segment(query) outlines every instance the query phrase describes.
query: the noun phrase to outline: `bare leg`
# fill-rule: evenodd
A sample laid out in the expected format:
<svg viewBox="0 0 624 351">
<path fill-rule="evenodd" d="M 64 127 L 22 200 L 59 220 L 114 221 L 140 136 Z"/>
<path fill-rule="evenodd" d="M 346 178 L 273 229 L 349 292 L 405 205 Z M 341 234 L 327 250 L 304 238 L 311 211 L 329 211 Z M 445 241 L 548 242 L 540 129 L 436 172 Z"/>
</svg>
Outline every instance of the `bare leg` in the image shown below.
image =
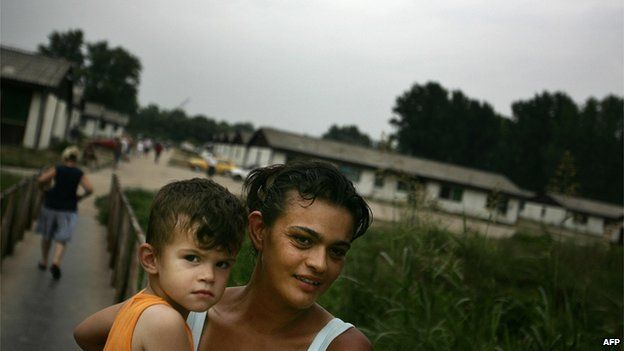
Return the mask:
<svg viewBox="0 0 624 351">
<path fill-rule="evenodd" d="M 42 265 L 47 267 L 49 252 L 51 244 L 51 240 L 42 237 L 41 246 L 41 251 L 42 257 L 40 263 Z"/>
<path fill-rule="evenodd" d="M 56 242 L 52 264 L 53 264 L 60 267 L 60 264 L 64 254 L 66 247 L 66 243 Z"/>
</svg>

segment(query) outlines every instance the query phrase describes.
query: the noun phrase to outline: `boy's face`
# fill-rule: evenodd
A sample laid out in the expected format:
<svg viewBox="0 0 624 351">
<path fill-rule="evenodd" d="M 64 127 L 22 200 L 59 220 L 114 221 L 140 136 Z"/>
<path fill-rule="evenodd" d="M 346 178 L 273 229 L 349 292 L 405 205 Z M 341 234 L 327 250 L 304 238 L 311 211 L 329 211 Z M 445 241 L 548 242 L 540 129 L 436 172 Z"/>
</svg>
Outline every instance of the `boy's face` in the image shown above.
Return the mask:
<svg viewBox="0 0 624 351">
<path fill-rule="evenodd" d="M 205 311 L 214 305 L 221 297 L 227 284 L 228 277 L 235 260 L 235 254 L 230 254 L 225 250 L 212 249 L 208 250 L 199 248 L 191 234 L 175 234 L 172 242 L 165 245 L 156 259 L 156 263 L 158 270 L 158 283 L 167 300 L 173 307 L 184 315 L 189 311 L 201 312 Z"/>
</svg>

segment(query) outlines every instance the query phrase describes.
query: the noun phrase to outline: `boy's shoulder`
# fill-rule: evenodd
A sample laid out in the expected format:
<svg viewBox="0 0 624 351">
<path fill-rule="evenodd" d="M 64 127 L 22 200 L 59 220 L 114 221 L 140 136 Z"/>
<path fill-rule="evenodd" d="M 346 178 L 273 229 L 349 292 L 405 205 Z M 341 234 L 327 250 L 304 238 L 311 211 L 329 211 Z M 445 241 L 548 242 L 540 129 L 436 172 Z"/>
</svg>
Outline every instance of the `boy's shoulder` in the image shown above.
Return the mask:
<svg viewBox="0 0 624 351">
<path fill-rule="evenodd" d="M 145 309 L 139 318 L 136 324 L 132 343 L 133 345 L 139 345 L 143 349 L 180 349 L 175 345 L 188 344 L 189 337 L 183 317 L 173 308 L 164 304 L 156 304 Z"/>
</svg>

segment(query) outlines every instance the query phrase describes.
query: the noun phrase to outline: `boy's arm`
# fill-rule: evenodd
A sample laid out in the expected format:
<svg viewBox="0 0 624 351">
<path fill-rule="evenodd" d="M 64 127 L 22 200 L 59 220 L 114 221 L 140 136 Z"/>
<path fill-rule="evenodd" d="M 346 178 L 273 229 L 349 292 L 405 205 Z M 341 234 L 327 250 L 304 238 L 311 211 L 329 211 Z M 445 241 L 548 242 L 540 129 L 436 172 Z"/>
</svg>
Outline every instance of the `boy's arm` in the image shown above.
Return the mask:
<svg viewBox="0 0 624 351">
<path fill-rule="evenodd" d="M 193 351 L 192 340 L 186 329 L 186 324 L 179 312 L 169 306 L 163 305 L 155 305 L 146 309 L 140 316 L 135 328 L 132 342 L 133 348 L 141 349 L 147 351 L 157 351 L 184 350 Z"/>
<path fill-rule="evenodd" d="M 96 351 L 103 350 L 105 344 L 111 327 L 117 314 L 122 306 L 124 302 L 122 302 L 99 311 L 88 317 L 75 327 L 74 332 L 74 338 L 83 351 Z"/>
</svg>

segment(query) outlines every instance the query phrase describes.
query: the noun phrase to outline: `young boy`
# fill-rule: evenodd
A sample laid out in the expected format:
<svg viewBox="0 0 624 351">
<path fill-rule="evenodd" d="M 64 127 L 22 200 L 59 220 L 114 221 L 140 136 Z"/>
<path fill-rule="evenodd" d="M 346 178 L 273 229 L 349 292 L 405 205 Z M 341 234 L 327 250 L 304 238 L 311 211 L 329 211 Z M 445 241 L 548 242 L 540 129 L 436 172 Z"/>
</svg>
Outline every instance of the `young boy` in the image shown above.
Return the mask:
<svg viewBox="0 0 624 351">
<path fill-rule="evenodd" d="M 206 311 L 219 300 L 226 286 L 230 269 L 241 245 L 246 225 L 246 211 L 241 202 L 223 187 L 209 180 L 196 178 L 167 184 L 157 193 L 151 208 L 145 243 L 138 248 L 139 261 L 148 275 L 148 284 L 145 289 L 125 302 L 115 320 L 108 336 L 104 350 L 193 350 L 193 341 L 189 330 L 185 323 L 189 311 Z"/>
</svg>

